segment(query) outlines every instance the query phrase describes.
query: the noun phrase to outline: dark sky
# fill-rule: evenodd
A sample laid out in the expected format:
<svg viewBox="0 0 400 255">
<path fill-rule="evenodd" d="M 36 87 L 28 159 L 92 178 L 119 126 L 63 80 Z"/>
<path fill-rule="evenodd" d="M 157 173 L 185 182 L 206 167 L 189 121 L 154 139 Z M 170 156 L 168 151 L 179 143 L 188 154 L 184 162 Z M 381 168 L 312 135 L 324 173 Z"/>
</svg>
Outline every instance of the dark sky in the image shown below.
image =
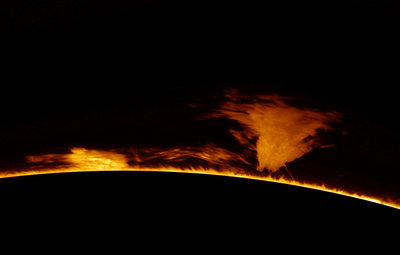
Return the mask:
<svg viewBox="0 0 400 255">
<path fill-rule="evenodd" d="M 395 31 L 398 14 L 396 2 L 390 1 L 272 1 L 268 5 L 234 2 L 209 3 L 174 1 L 167 4 L 155 1 L 67 1 L 2 1 L 1 13 L 2 20 L 0 30 L 3 53 L 2 60 L 5 64 L 3 89 L 7 99 L 2 108 L 14 109 L 26 104 L 33 110 L 37 105 L 46 104 L 69 108 L 74 105 L 85 105 L 95 103 L 106 104 L 134 99 L 140 93 L 151 94 L 162 89 L 203 84 L 205 90 L 217 84 L 228 82 L 259 83 L 262 87 L 266 84 L 283 84 L 298 93 L 311 94 L 377 118 L 385 122 L 390 122 L 391 114 L 386 110 L 396 108 L 396 95 L 393 90 L 398 81 L 397 73 L 398 40 Z M 395 123 L 388 123 L 396 129 Z"/>
</svg>

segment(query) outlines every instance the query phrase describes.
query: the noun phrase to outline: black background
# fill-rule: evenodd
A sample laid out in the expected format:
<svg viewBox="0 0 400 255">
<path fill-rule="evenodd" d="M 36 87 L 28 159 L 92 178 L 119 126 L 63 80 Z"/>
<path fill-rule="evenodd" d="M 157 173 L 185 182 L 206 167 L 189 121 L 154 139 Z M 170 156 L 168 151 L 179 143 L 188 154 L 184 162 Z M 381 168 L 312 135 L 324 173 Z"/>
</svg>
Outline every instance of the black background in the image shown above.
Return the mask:
<svg viewBox="0 0 400 255">
<path fill-rule="evenodd" d="M 1 192 L 8 195 L 2 198 L 2 216 L 6 219 L 2 225 L 7 236 L 7 240 L 28 240 L 29 243 L 42 238 L 53 245 L 59 245 L 65 249 L 77 249 L 81 244 L 83 248 L 97 249 L 151 249 L 156 251 L 196 249 L 206 252 L 212 249 L 222 249 L 226 251 L 257 251 L 267 249 L 265 245 L 278 246 L 292 244 L 285 249 L 295 251 L 301 246 L 312 246 L 316 243 L 326 245 L 337 251 L 344 249 L 369 249 L 364 246 L 360 246 L 353 241 L 354 236 L 368 240 L 378 245 L 394 236 L 388 231 L 395 231 L 397 227 L 398 210 L 352 198 L 303 188 L 258 181 L 224 177 L 176 173 L 104 172 L 101 173 L 77 173 L 22 177 L 1 180 Z M 50 247 L 44 244 L 39 247 Z"/>
<path fill-rule="evenodd" d="M 398 7 L 394 1 L 271 1 L 267 4 L 252 2 L 197 2 L 175 1 L 166 3 L 154 1 L 18 1 L 1 2 L 1 28 L 2 75 L 1 98 L 2 130 L 22 130 L 36 121 L 49 122 L 58 116 L 81 114 L 94 109 L 123 108 L 128 107 L 138 112 L 142 109 L 174 108 L 180 103 L 210 95 L 234 83 L 244 89 L 268 91 L 271 86 L 289 94 L 309 96 L 345 111 L 352 112 L 395 133 L 400 131 L 397 119 L 398 49 L 397 29 Z M 270 227 L 265 222 L 283 223 L 287 226 L 294 222 L 302 222 L 301 216 L 315 228 L 335 220 L 328 227 L 347 230 L 358 228 L 347 223 L 354 222 L 363 225 L 362 219 L 373 219 L 381 226 L 380 220 L 394 214 L 394 210 L 359 201 L 318 192 L 264 183 L 246 185 L 247 181 L 238 180 L 234 181 L 212 177 L 155 174 L 128 176 L 93 174 L 25 177 L 14 180 L 2 180 L 2 194 L 9 198 L 9 208 L 17 208 L 22 217 L 36 211 L 43 224 L 61 223 L 56 215 L 61 214 L 63 219 L 70 218 L 74 222 L 88 221 L 102 229 L 103 224 L 124 225 L 131 221 L 131 215 L 145 228 L 142 221 L 149 222 L 151 230 L 160 231 L 159 225 L 168 224 L 163 230 L 194 223 L 193 228 L 180 231 L 190 235 L 203 227 L 214 229 L 216 223 L 224 225 L 224 234 L 232 232 L 225 227 L 238 227 L 232 233 L 248 237 L 254 229 Z M 28 146 L 16 131 L 14 138 L 2 137 L 5 147 L 3 155 L 14 156 L 21 152 L 52 143 L 51 138 L 32 139 Z M 137 213 L 130 202 L 134 198 L 139 199 L 139 207 L 150 208 Z M 279 198 L 261 196 L 265 193 L 277 192 Z M 142 197 L 132 196 L 132 186 L 136 193 L 146 194 Z M 61 138 L 60 144 L 76 143 Z M 222 220 L 213 214 L 229 215 Z M 265 208 L 263 200 L 272 205 Z M 204 194 L 203 186 L 210 186 Z M 127 186 L 127 180 L 136 184 Z M 230 194 L 227 198 L 221 190 Z M 206 215 L 214 210 L 211 217 Z M 3 211 L 9 210 L 5 205 Z"/>
<path fill-rule="evenodd" d="M 27 104 L 32 107 L 46 103 L 69 108 L 75 105 L 96 103 L 105 104 L 128 100 L 133 101 L 148 94 L 154 97 L 166 95 L 165 89 L 183 86 L 203 86 L 205 90 L 223 83 L 253 83 L 266 87 L 277 84 L 299 93 L 311 94 L 366 114 L 387 121 L 390 109 L 396 108 L 396 99 L 398 43 L 396 28 L 398 15 L 396 3 L 389 1 L 279 1 L 272 1 L 268 4 L 235 2 L 231 3 L 221 2 L 210 3 L 182 2 L 161 3 L 156 1 L 112 1 L 54 1 L 2 1 L 1 39 L 3 52 L 6 100 L 15 101 L 12 106 L 3 106 L 12 109 Z M 179 95 L 171 93 L 167 95 L 180 100 Z"/>
<path fill-rule="evenodd" d="M 399 128 L 395 116 L 397 101 L 396 86 L 398 82 L 398 40 L 396 34 L 398 7 L 393 1 L 271 1 L 267 4 L 252 2 L 179 2 L 163 3 L 155 1 L 56 1 L 2 1 L 1 39 L 4 81 L 2 106 L 6 118 L 17 115 L 52 114 L 51 109 L 81 109 L 87 105 L 100 104 L 106 105 L 140 100 L 155 103 L 168 95 L 172 101 L 181 100 L 184 96 L 172 89 L 179 87 L 194 88 L 193 93 L 203 93 L 216 86 L 226 83 L 256 84 L 260 87 L 280 86 L 287 91 L 303 95 L 310 95 L 340 107 L 347 108 L 395 129 Z"/>
</svg>

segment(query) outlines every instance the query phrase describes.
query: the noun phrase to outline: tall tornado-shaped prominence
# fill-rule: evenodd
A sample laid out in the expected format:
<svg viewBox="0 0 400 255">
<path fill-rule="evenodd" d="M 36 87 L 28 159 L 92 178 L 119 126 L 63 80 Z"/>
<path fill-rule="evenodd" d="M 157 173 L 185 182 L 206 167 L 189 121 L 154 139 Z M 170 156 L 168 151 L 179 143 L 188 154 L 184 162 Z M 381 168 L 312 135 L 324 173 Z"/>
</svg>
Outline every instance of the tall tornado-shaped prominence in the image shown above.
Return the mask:
<svg viewBox="0 0 400 255">
<path fill-rule="evenodd" d="M 324 112 L 297 107 L 290 105 L 287 98 L 275 95 L 268 95 L 249 97 L 239 96 L 234 90 L 227 94 L 228 101 L 221 106 L 213 116 L 221 116 L 238 121 L 245 129 L 240 132 L 230 130 L 239 142 L 246 146 L 250 147 L 257 152 L 258 165 L 257 169 L 260 171 L 267 169 L 271 171 L 276 171 L 286 163 L 295 160 L 311 150 L 314 147 L 323 145 L 318 137 L 318 131 L 332 129 L 328 124 L 338 120 L 340 113 L 332 112 Z M 246 141 L 257 138 L 255 147 Z"/>
</svg>

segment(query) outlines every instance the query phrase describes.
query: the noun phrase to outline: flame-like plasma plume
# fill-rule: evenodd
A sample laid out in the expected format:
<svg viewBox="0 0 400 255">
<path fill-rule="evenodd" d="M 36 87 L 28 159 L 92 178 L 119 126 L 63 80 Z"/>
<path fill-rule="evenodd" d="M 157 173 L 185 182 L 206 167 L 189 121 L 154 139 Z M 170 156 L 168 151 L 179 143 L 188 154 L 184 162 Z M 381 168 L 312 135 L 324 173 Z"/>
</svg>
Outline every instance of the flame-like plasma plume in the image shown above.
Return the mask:
<svg viewBox="0 0 400 255">
<path fill-rule="evenodd" d="M 339 117 L 339 113 L 333 112 L 323 112 L 307 109 L 297 108 L 285 102 L 286 98 L 276 95 L 259 96 L 251 98 L 250 102 L 242 103 L 246 98 L 242 98 L 235 90 L 227 94 L 228 100 L 213 116 L 218 116 L 218 114 L 237 121 L 245 127 L 242 132 L 232 132 L 236 139 L 244 145 L 253 147 L 247 141 L 256 137 L 257 141 L 254 149 L 257 153 L 258 165 L 257 169 L 260 171 L 267 169 L 271 171 L 275 171 L 284 166 L 286 162 L 292 161 L 302 156 L 316 146 L 322 145 L 317 136 L 317 130 L 330 130 L 329 122 L 337 121 Z"/>
<path fill-rule="evenodd" d="M 26 156 L 26 167 L 0 172 L 0 177 L 9 177 L 39 174 L 90 171 L 152 171 L 193 173 L 228 176 L 275 182 L 311 188 L 358 198 L 400 209 L 400 204 L 386 198 L 377 197 L 349 191 L 343 188 L 317 183 L 311 183 L 291 177 L 276 174 L 280 168 L 285 167 L 287 163 L 301 157 L 316 147 L 327 147 L 332 145 L 324 142 L 320 134 L 332 129 L 331 123 L 339 121 L 340 114 L 336 112 L 324 112 L 309 108 L 294 106 L 289 98 L 274 95 L 252 96 L 241 96 L 235 91 L 231 91 L 226 94 L 226 100 L 212 113 L 205 115 L 205 119 L 214 118 L 227 118 L 235 121 L 241 126 L 228 131 L 245 150 L 241 151 L 235 151 L 209 143 L 199 146 L 177 146 L 166 148 L 151 147 L 147 148 L 137 148 L 133 147 L 104 150 L 73 147 L 66 153 L 57 153 Z M 258 162 L 254 162 L 251 158 L 256 158 Z"/>
</svg>

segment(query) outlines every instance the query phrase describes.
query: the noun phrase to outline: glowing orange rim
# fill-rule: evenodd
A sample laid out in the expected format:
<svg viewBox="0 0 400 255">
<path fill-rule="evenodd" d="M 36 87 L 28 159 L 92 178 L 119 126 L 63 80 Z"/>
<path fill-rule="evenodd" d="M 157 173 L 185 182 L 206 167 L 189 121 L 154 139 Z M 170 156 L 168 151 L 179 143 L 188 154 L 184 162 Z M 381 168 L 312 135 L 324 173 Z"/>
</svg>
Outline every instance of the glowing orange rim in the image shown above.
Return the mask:
<svg viewBox="0 0 400 255">
<path fill-rule="evenodd" d="M 277 179 L 272 177 L 266 176 L 254 176 L 243 174 L 239 174 L 232 172 L 227 173 L 218 171 L 211 169 L 185 169 L 185 170 L 173 168 L 134 168 L 130 169 L 126 169 L 122 170 L 116 169 L 103 170 L 101 171 L 97 169 L 92 170 L 88 169 L 87 170 L 77 169 L 60 169 L 39 171 L 31 170 L 27 171 L 9 172 L 5 172 L 0 174 L 0 178 L 6 178 L 26 176 L 48 174 L 66 173 L 83 172 L 96 172 L 119 171 L 153 172 L 163 172 L 182 173 L 201 174 L 219 176 L 242 178 L 254 180 L 266 181 L 271 182 L 307 188 L 342 195 L 367 201 L 379 204 L 397 209 L 400 209 L 400 205 L 394 203 L 388 202 L 378 198 L 366 196 L 361 194 L 351 193 L 343 190 L 327 187 L 324 185 L 303 183 L 298 181 L 290 180 L 282 178 Z"/>
<path fill-rule="evenodd" d="M 191 173 L 242 178 L 272 182 L 297 186 L 333 193 L 364 200 L 399 209 L 400 205 L 398 201 L 394 201 L 389 198 L 380 198 L 358 193 L 352 193 L 341 189 L 320 184 L 306 183 L 296 180 L 273 177 L 269 174 L 278 170 L 288 162 L 295 160 L 311 150 L 313 146 L 328 147 L 333 145 L 322 144 L 316 139 L 306 139 L 310 137 L 317 137 L 317 130 L 330 130 L 331 128 L 327 123 L 338 121 L 341 114 L 334 112 L 324 112 L 308 109 L 298 108 L 287 103 L 284 98 L 276 95 L 260 95 L 253 97 L 251 103 L 242 103 L 243 97 L 236 91 L 232 91 L 225 94 L 229 100 L 215 111 L 205 118 L 216 118 L 223 117 L 237 121 L 245 127 L 243 131 L 229 130 L 232 136 L 243 146 L 256 152 L 258 163 L 257 168 L 258 172 L 247 172 L 243 169 L 234 168 L 229 165 L 219 170 L 193 167 L 177 168 L 159 165 L 145 168 L 128 164 L 128 156 L 132 158 L 131 162 L 142 163 L 151 158 L 141 157 L 139 149 L 129 148 L 126 155 L 115 150 L 98 150 L 75 147 L 70 149 L 70 153 L 58 154 L 30 155 L 26 157 L 27 169 L 0 172 L 0 178 L 41 174 L 83 172 L 116 171 L 141 171 Z M 202 159 L 211 164 L 220 165 L 236 159 L 239 155 L 214 145 L 210 144 L 194 148 L 190 147 L 174 148 L 167 150 L 150 149 L 142 151 L 160 157 L 160 162 L 167 163 L 171 160 L 181 157 L 192 157 Z M 256 145 L 249 143 L 249 139 L 253 139 L 257 137 Z M 67 163 L 59 165 L 54 169 L 56 163 Z M 240 158 L 241 161 L 246 162 L 246 158 Z"/>
</svg>

